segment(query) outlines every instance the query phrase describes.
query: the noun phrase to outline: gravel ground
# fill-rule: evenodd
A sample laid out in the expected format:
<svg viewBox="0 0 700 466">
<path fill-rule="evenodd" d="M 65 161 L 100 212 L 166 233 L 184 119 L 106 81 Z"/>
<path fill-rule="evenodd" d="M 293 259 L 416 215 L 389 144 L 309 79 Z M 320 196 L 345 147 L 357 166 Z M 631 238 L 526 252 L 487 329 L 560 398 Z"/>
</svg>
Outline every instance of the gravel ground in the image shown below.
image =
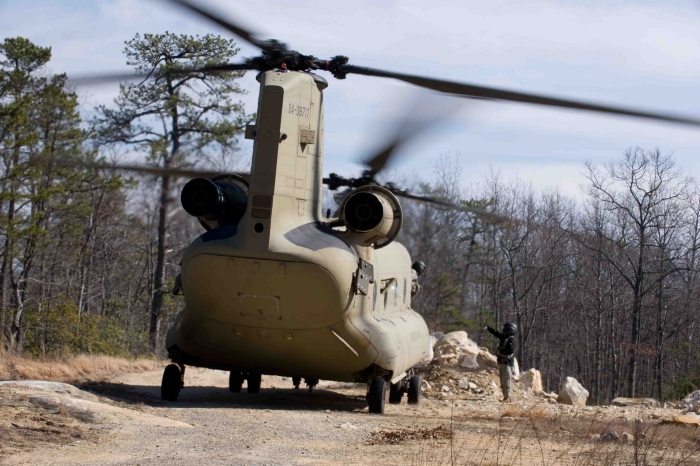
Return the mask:
<svg viewBox="0 0 700 466">
<path fill-rule="evenodd" d="M 662 416 L 658 410 L 629 410 L 554 406 L 535 399 L 504 405 L 494 400 L 446 400 L 426 398 L 417 406 L 387 404 L 385 415 L 368 415 L 364 398 L 365 386 L 323 382 L 311 393 L 304 389 L 294 390 L 290 378 L 264 377 L 260 394 L 231 394 L 227 388 L 227 372 L 188 368 L 185 387 L 176 403 L 162 402 L 159 396 L 161 371 L 130 374 L 105 382 L 80 387 L 108 398 L 108 403 L 187 423 L 193 428 L 158 427 L 127 424 L 90 426 L 94 436 L 67 443 L 42 443 L 0 459 L 2 465 L 179 465 L 362 464 L 448 464 L 451 456 L 459 464 L 612 464 L 605 458 L 631 458 L 635 451 L 634 444 L 606 443 L 591 438 L 613 427 L 619 432 L 658 427 L 653 420 Z M 700 464 L 697 448 L 698 440 L 693 432 L 683 430 L 681 434 L 659 432 L 658 439 L 665 438 L 663 445 L 647 447 L 650 464 Z M 676 443 L 668 443 L 671 435 Z"/>
</svg>

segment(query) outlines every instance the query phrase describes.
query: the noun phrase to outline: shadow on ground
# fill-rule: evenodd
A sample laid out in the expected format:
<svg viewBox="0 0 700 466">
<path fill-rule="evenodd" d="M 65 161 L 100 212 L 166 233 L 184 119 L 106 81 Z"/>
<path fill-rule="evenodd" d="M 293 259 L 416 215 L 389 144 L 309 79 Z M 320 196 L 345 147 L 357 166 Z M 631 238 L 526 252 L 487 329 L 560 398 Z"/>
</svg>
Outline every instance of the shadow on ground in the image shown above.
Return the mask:
<svg viewBox="0 0 700 466">
<path fill-rule="evenodd" d="M 160 399 L 160 386 L 122 384 L 122 383 L 99 382 L 80 384 L 79 388 L 111 399 L 115 401 L 130 404 L 143 404 L 155 407 L 196 408 L 227 408 L 281 410 L 306 410 L 310 411 L 330 409 L 350 412 L 363 410 L 366 406 L 365 396 L 354 394 L 345 394 L 323 389 L 314 389 L 312 393 L 304 389 L 261 388 L 260 393 L 254 394 L 245 393 L 245 387 L 241 393 L 231 393 L 228 388 L 195 386 L 183 388 L 176 402 L 168 402 Z"/>
</svg>

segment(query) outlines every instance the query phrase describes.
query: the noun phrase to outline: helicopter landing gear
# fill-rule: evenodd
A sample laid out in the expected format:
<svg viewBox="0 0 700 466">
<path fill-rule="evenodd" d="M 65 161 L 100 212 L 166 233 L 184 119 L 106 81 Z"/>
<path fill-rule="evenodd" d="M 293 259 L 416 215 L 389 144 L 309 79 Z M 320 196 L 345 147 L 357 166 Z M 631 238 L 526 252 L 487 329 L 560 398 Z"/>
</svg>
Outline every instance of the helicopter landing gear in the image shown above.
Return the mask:
<svg viewBox="0 0 700 466">
<path fill-rule="evenodd" d="M 238 372 L 232 371 L 229 376 L 229 388 L 230 392 L 235 393 L 240 393 L 242 388 L 243 383 L 245 379 L 242 372 Z"/>
<path fill-rule="evenodd" d="M 312 392 L 315 387 L 319 382 L 319 379 L 313 379 L 307 378 L 306 377 L 305 382 L 308 387 L 309 392 Z"/>
<path fill-rule="evenodd" d="M 261 374 L 258 372 L 249 372 L 246 377 L 248 383 L 247 386 L 247 393 L 259 393 L 261 384 Z"/>
<path fill-rule="evenodd" d="M 367 399 L 370 413 L 382 414 L 384 413 L 386 393 L 386 380 L 381 377 L 376 377 L 371 380 L 368 388 Z"/>
<path fill-rule="evenodd" d="M 420 403 L 421 395 L 421 379 L 420 375 L 411 375 L 408 380 L 408 386 L 407 390 L 408 396 L 408 404 L 418 405 Z"/>
<path fill-rule="evenodd" d="M 400 404 L 402 399 L 403 395 L 406 391 L 405 381 L 403 379 L 396 383 L 397 384 L 391 383 L 389 391 L 389 404 Z"/>
<path fill-rule="evenodd" d="M 178 397 L 179 393 L 183 386 L 184 366 L 182 368 L 176 364 L 169 364 L 165 369 L 163 374 L 161 386 L 161 398 L 166 401 L 176 401 Z"/>
<path fill-rule="evenodd" d="M 292 381 L 295 389 L 299 389 L 301 382 L 301 377 L 292 377 Z"/>
</svg>

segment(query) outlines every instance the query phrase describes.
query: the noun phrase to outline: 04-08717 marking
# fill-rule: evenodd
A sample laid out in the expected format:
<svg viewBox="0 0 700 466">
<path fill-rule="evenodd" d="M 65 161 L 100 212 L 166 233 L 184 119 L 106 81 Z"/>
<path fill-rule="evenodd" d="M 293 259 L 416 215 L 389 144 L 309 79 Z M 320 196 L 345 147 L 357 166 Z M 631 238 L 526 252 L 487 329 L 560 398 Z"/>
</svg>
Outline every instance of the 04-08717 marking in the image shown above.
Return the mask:
<svg viewBox="0 0 700 466">
<path fill-rule="evenodd" d="M 288 112 L 304 118 L 308 118 L 309 116 L 310 109 L 308 107 L 298 106 L 292 103 L 289 103 L 289 108 Z"/>
</svg>

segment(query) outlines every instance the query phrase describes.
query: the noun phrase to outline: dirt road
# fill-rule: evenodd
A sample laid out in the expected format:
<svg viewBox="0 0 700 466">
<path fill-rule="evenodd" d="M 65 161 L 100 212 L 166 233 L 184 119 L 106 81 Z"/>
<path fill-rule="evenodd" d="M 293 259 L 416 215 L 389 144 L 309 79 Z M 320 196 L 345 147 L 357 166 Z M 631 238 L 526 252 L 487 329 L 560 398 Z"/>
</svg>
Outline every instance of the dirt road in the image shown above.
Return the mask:
<svg viewBox="0 0 700 466">
<path fill-rule="evenodd" d="M 323 382 L 311 393 L 304 389 L 294 391 L 291 380 L 278 377 L 263 377 L 263 390 L 258 394 L 231 394 L 227 388 L 227 373 L 188 367 L 185 387 L 176 403 L 162 402 L 159 395 L 161 371 L 147 372 L 119 377 L 108 382 L 81 387 L 110 399 L 109 403 L 188 424 L 193 427 L 161 427 L 149 425 L 103 425 L 92 428 L 94 435 L 64 445 L 46 444 L 13 454 L 0 460 L 5 465 L 186 465 L 341 464 L 345 465 L 386 464 L 448 464 L 451 456 L 460 464 L 606 464 L 595 460 L 605 454 L 619 458 L 632 454 L 632 446 L 618 443 L 608 445 L 588 440 L 589 433 L 604 428 L 633 429 L 634 420 L 643 414 L 622 411 L 618 417 L 598 418 L 597 408 L 578 409 L 540 404 L 515 403 L 505 406 L 492 400 L 480 401 L 425 399 L 417 406 L 387 404 L 385 416 L 367 414 L 364 386 Z M 684 452 L 689 459 L 700 463 L 700 456 L 686 448 Z M 680 464 L 676 461 L 666 463 L 657 455 L 655 464 Z M 667 448 L 658 447 L 670 458 Z M 450 440 L 451 427 L 456 436 Z M 649 454 L 657 454 L 654 447 Z"/>
</svg>

